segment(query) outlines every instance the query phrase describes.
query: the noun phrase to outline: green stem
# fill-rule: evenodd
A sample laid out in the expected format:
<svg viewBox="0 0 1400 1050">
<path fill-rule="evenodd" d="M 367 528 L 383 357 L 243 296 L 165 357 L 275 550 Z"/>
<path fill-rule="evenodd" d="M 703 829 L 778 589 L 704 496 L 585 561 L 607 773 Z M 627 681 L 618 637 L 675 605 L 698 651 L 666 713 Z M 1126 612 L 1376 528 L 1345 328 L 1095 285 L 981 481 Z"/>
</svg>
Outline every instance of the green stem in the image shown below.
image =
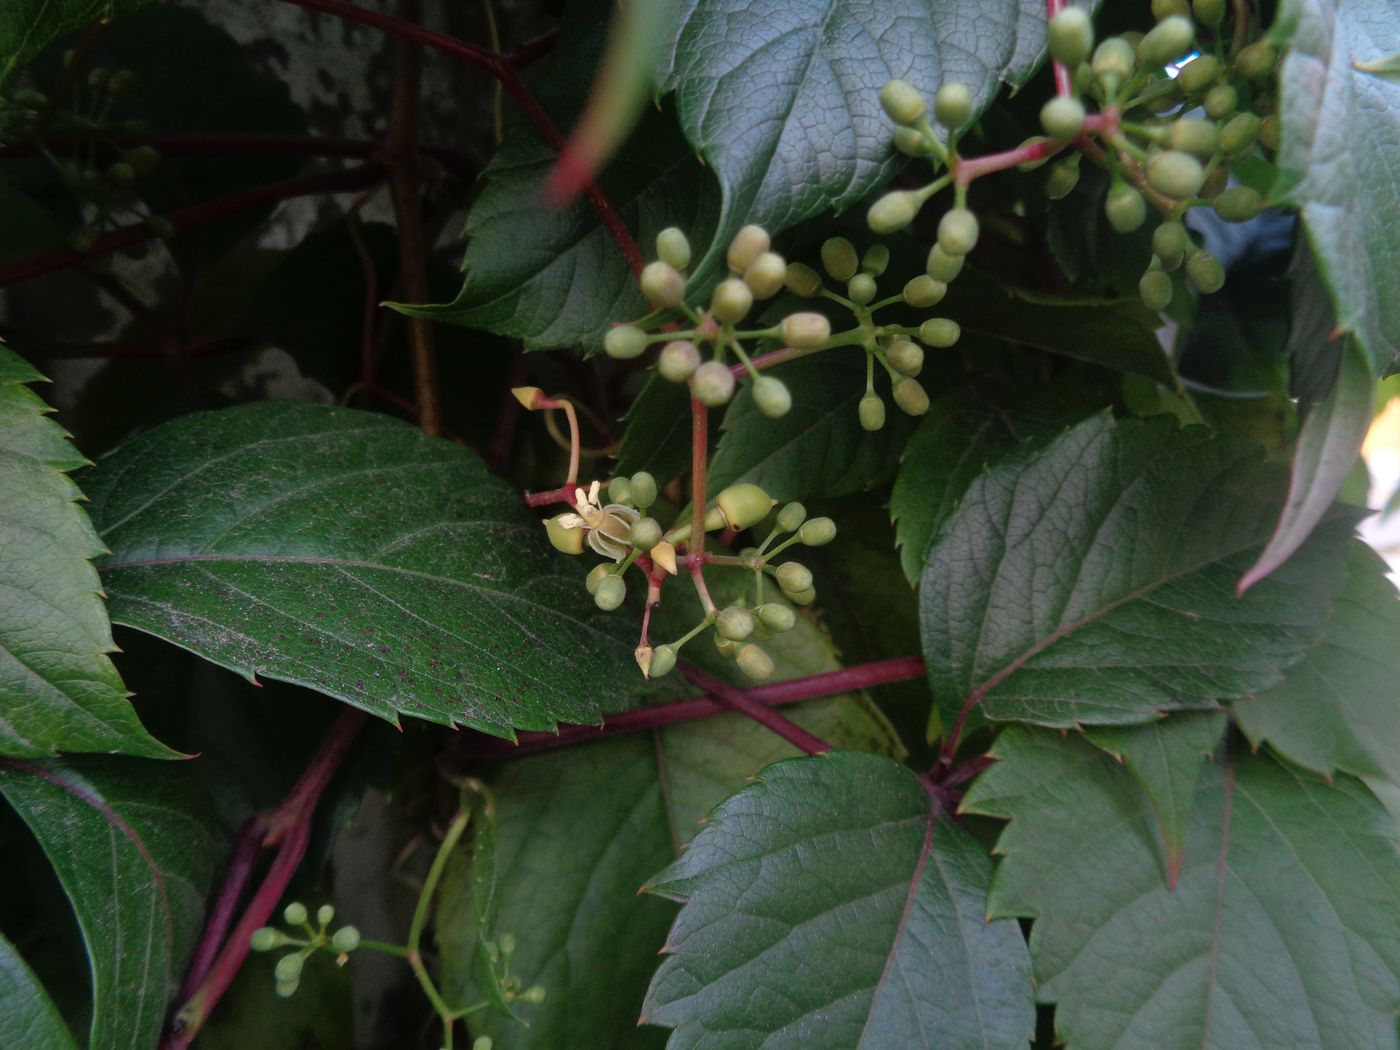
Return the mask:
<svg viewBox="0 0 1400 1050">
<path fill-rule="evenodd" d="M 410 926 L 407 945 L 404 954 L 423 991 L 444 1024 L 444 1050 L 452 1050 L 453 1011 L 444 1000 L 422 960 L 420 946 L 432 900 L 452 852 L 456 847 L 470 822 L 471 810 L 464 804 L 451 822 L 434 858 L 417 902 Z"/>
</svg>

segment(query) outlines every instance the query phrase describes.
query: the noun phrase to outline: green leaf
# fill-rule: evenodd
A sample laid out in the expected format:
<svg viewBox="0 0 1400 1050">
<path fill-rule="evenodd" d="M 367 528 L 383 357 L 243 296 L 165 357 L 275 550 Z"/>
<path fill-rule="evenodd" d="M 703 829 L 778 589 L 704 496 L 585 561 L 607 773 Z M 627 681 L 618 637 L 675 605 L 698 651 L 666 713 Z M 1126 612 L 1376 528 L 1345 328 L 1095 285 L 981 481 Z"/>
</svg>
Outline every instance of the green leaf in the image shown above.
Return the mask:
<svg viewBox="0 0 1400 1050">
<path fill-rule="evenodd" d="M 207 800 L 188 767 L 102 757 L 97 759 L 0 762 L 0 791 L 29 827 L 50 860 L 75 913 L 85 941 L 92 972 L 93 1002 L 90 1050 L 147 1050 L 156 1044 L 168 1007 L 200 926 L 206 897 L 222 847 L 207 830 L 212 822 Z"/>
<path fill-rule="evenodd" d="M 1223 711 L 1181 712 L 1144 726 L 1094 728 L 1086 732 L 1086 739 L 1124 764 L 1148 796 L 1156 814 L 1165 848 L 1169 881 L 1174 886 L 1181 865 L 1193 801 L 1207 758 L 1213 756 L 1225 732 L 1227 719 Z"/>
<path fill-rule="evenodd" d="M 1170 359 L 1157 337 L 1158 318 L 1135 300 L 1070 299 L 1042 296 L 1006 288 L 976 270 L 969 269 L 951 284 L 939 312 L 955 319 L 967 331 L 1082 361 L 1126 374 L 1143 376 L 1175 389 L 1180 385 Z"/>
<path fill-rule="evenodd" d="M 876 4 L 860 0 L 800 0 L 771 6 L 703 0 L 682 0 L 673 44 L 662 63 L 663 88 L 676 91 L 677 110 L 685 135 L 719 177 L 724 204 L 709 258 L 721 255 L 735 231 L 746 222 L 761 223 L 774 233 L 833 208 L 841 212 L 885 182 L 902 161 L 891 148 L 893 125 L 880 109 L 879 90 L 893 77 L 905 78 L 930 97 L 944 82 L 962 81 L 972 89 L 980 112 L 1003 81 L 1020 84 L 1038 64 L 1044 37 L 1044 7 L 1027 0 L 889 0 Z"/>
<path fill-rule="evenodd" d="M 1400 300 L 1392 293 L 1400 279 L 1400 223 L 1392 206 L 1400 193 L 1400 85 L 1357 69 L 1355 64 L 1375 61 L 1400 50 L 1400 22 L 1388 0 L 1287 0 L 1281 5 L 1276 35 L 1289 46 L 1279 71 L 1282 135 L 1278 163 L 1291 180 L 1288 196 L 1302 208 L 1304 223 L 1323 278 L 1337 308 L 1338 330 L 1356 335 L 1375 375 L 1391 370 L 1400 352 Z"/>
<path fill-rule="evenodd" d="M 1165 709 L 1200 708 L 1274 684 L 1316 638 L 1342 576 L 1342 548 L 1350 523 L 1340 517 L 1323 525 L 1284 567 L 1242 597 L 1234 597 L 1234 582 L 1263 545 L 1277 519 L 1283 484 L 1281 468 L 1260 461 L 1252 446 L 1212 437 L 1204 427 L 1179 430 L 1168 419 L 1118 422 L 1101 414 L 1080 424 L 1024 462 L 1006 463 L 976 480 L 931 547 L 920 587 L 923 645 L 935 696 L 947 726 L 966 705 L 982 717 L 1058 726 L 1144 723 Z"/>
<path fill-rule="evenodd" d="M 1353 339 L 1348 338 L 1342 350 L 1340 369 L 1330 392 L 1308 415 L 1300 431 L 1293 462 L 1288 496 L 1273 535 L 1258 559 L 1239 581 L 1238 588 L 1244 592 L 1274 571 L 1298 550 L 1322 518 L 1326 515 L 1356 463 L 1373 414 L 1376 385 L 1365 358 Z"/>
<path fill-rule="evenodd" d="M 751 383 L 744 383 L 725 414 L 720 441 L 711 461 L 708 482 L 712 492 L 740 481 L 757 483 L 778 500 L 843 496 L 885 485 L 897 470 L 898 452 L 915 423 L 891 402 L 886 387 L 876 387 L 888 403 L 887 425 L 879 432 L 867 432 L 860 427 L 857 406 L 865 391 L 865 353 L 838 350 L 784 364 L 765 373 L 781 379 L 792 394 L 792 409 L 777 421 L 764 416 L 753 403 Z"/>
<path fill-rule="evenodd" d="M 672 382 L 653 374 L 626 414 L 624 434 L 618 451 L 615 473 L 629 476 L 643 469 L 653 474 L 660 486 L 687 470 L 691 462 L 691 426 L 689 393 L 686 385 Z"/>
<path fill-rule="evenodd" d="M 0 493 L 0 651 L 0 698 L 5 713 L 0 720 L 0 754 L 33 757 L 68 751 L 112 751 L 160 758 L 175 755 L 146 732 L 128 701 L 125 688 L 106 654 L 115 649 L 97 575 L 89 560 L 105 550 L 79 502 L 83 495 L 66 474 L 86 464 L 61 427 L 44 417 L 52 410 L 26 385 L 44 381 L 42 376 L 11 351 L 0 345 Z"/>
<path fill-rule="evenodd" d="M 1389 816 L 1361 784 L 1345 777 L 1332 784 L 1263 756 L 1244 755 L 1207 765 L 1195 797 L 1183 864 L 1174 890 L 1165 876 L 1153 810 L 1128 771 L 1082 740 L 1017 727 L 1003 733 L 992 750 L 999 761 L 971 786 L 963 810 L 1011 820 L 996 849 L 1002 856 L 991 894 L 992 915 L 1032 917 L 1031 946 L 1039 1002 L 1056 1004 L 1056 1033 L 1070 1049 L 1110 1047 L 1137 1050 L 1271 1050 L 1280 1047 L 1376 1050 L 1397 1046 L 1395 1013 L 1400 1007 L 1400 866 Z"/>
<path fill-rule="evenodd" d="M 404 313 L 521 338 L 529 350 L 581 346 L 591 350 L 601 349 L 603 335 L 612 323 L 643 315 L 648 308 L 624 256 L 588 201 L 582 198 L 557 213 L 544 202 L 541 192 L 558 156 L 529 123 L 516 118 L 483 174 L 484 185 L 470 212 L 464 233 L 471 239 L 463 262 L 466 279 L 454 302 L 435 306 L 396 305 Z M 670 225 L 680 226 L 697 245 L 708 242 L 719 208 L 712 179 L 687 144 L 671 112 L 651 110 L 599 176 L 598 185 L 644 253 L 651 254 L 657 232 Z M 573 4 L 555 51 L 559 63 L 539 94 L 544 107 L 564 125 L 585 101 L 611 13 L 611 4 Z"/>
<path fill-rule="evenodd" d="M 985 920 L 991 865 L 982 846 L 950 819 L 939 819 L 937 804 L 914 774 L 899 764 L 874 756 L 837 752 L 770 765 L 752 784 L 722 804 L 677 863 L 648 883 L 648 890 L 685 903 L 667 939 L 665 958 L 648 993 L 643 1020 L 676 1029 L 668 1046 L 847 1048 L 1013 1047 L 1023 1045 L 1035 1032 L 1026 947 L 1015 922 Z"/>
<path fill-rule="evenodd" d="M 293 402 L 264 402 L 186 416 L 138 436 L 108 456 L 85 479 L 99 531 L 113 553 L 100 565 L 115 621 L 155 634 L 249 678 L 259 675 L 305 685 L 392 721 L 398 713 L 505 735 L 515 728 L 550 729 L 557 721 L 592 722 L 636 688 L 625 618 L 600 616 L 580 584 L 583 571 L 553 552 L 514 491 L 464 449 L 381 415 Z"/>
<path fill-rule="evenodd" d="M 1400 709 L 1395 686 L 1400 680 L 1400 603 L 1382 558 L 1358 542 L 1352 548 L 1346 585 L 1339 595 L 1321 643 L 1304 657 L 1277 687 L 1233 703 L 1235 720 L 1255 746 L 1266 742 L 1291 761 L 1329 777 L 1336 769 L 1360 776 L 1379 776 L 1400 784 Z"/>
<path fill-rule="evenodd" d="M 642 1000 L 674 909 L 636 891 L 648 878 L 672 861 L 712 807 L 743 786 L 747 777 L 796 751 L 763 727 L 737 716 L 726 716 L 511 761 L 489 775 L 497 801 L 496 930 L 515 934 L 518 946 L 510 968 L 525 987 L 541 983 L 548 993 L 543 1005 L 516 1007 L 529 1028 L 494 1017 L 473 1019 L 473 1035 L 490 1034 L 497 1050 L 639 1050 L 664 1044 L 661 1031 L 636 1026 Z M 475 876 L 460 853 L 445 878 L 437 930 L 448 1002 L 470 1004 L 488 995 L 480 978 Z M 848 694 L 783 709 L 800 724 L 836 746 L 897 754 L 899 749 L 873 707 Z M 794 630 L 765 643 L 780 679 L 836 669 L 830 645 L 812 619 L 800 617 Z M 698 603 L 666 601 L 659 610 L 653 637 L 670 637 L 698 618 Z M 707 638 L 699 638 L 685 652 L 733 678 L 734 664 L 719 657 Z M 718 572 L 712 584 L 715 600 L 725 604 L 736 595 L 741 573 Z"/>
<path fill-rule="evenodd" d="M 76 1050 L 77 1046 L 54 1005 L 33 973 L 9 941 L 0 934 L 0 1046 L 29 1050 Z"/>
<path fill-rule="evenodd" d="M 7 0 L 0 8 L 0 87 L 49 43 L 66 33 L 102 19 L 107 20 L 131 13 L 145 4 L 149 0 Z"/>
</svg>

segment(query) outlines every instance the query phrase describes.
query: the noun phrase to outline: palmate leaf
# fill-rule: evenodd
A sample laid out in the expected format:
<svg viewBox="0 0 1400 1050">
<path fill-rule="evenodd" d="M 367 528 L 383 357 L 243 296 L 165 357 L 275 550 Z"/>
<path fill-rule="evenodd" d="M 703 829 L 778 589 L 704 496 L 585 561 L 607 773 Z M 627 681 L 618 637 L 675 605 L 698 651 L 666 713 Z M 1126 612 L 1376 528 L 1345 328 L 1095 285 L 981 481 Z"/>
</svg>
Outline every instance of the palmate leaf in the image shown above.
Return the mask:
<svg viewBox="0 0 1400 1050">
<path fill-rule="evenodd" d="M 990 895 L 992 915 L 1034 918 L 1030 937 L 1038 1000 L 1056 1005 L 1056 1031 L 1070 1050 L 1275 1050 L 1279 1047 L 1372 1050 L 1397 1047 L 1396 1011 L 1400 1009 L 1400 867 L 1392 825 L 1382 807 L 1361 783 L 1344 777 L 1331 784 L 1263 755 L 1241 755 L 1207 765 L 1195 798 L 1182 866 L 1174 890 L 1169 887 L 1154 811 L 1128 771 L 1082 740 L 1016 726 L 1002 733 L 992 750 L 998 762 L 971 786 L 963 810 L 1011 820 L 996 848 L 1002 854 Z"/>
<path fill-rule="evenodd" d="M 102 19 L 110 19 L 133 12 L 150 0 L 7 0 L 0 8 L 0 87 L 4 86 L 9 78 L 49 43 L 63 34 Z"/>
<path fill-rule="evenodd" d="M 93 1004 L 89 1050 L 147 1050 L 155 1045 L 183 967 L 200 926 L 206 897 L 222 847 L 208 831 L 214 817 L 206 797 L 187 767 L 120 758 L 0 762 L 0 793 L 24 820 L 47 855 L 71 903 L 83 935 L 92 972 Z M 6 1042 L 6 1046 L 26 1047 L 37 1044 Z"/>
<path fill-rule="evenodd" d="M 982 847 L 956 823 L 938 817 L 938 805 L 915 776 L 900 764 L 874 756 L 836 752 L 771 765 L 749 786 L 723 803 L 677 862 L 650 882 L 648 890 L 685 902 L 667 940 L 665 958 L 648 994 L 644 1020 L 676 1029 L 668 1047 L 793 1048 L 820 1050 L 1024 1046 L 1035 1030 L 1026 948 L 1016 923 L 985 919 L 991 865 Z"/>
<path fill-rule="evenodd" d="M 0 1046 L 40 1050 L 76 1050 L 77 1045 L 66 1027 L 59 1012 L 33 973 L 9 941 L 0 934 Z"/>
<path fill-rule="evenodd" d="M 66 474 L 87 464 L 60 426 L 45 418 L 50 408 L 27 386 L 44 378 L 10 350 L 0 346 L 0 569 L 0 755 L 40 757 L 62 751 L 106 751 L 158 757 L 174 754 L 147 734 L 131 706 L 121 679 L 107 656 L 115 648 L 97 574 L 89 561 L 104 551 L 80 502 L 83 495 Z"/>
<path fill-rule="evenodd" d="M 1287 564 L 1242 597 L 1235 597 L 1234 584 L 1267 540 L 1277 519 L 1285 481 L 1282 468 L 1262 462 L 1254 448 L 1164 419 L 1117 422 L 1102 414 L 1081 423 L 1028 459 L 994 468 L 971 484 L 959 510 L 945 522 L 929 553 L 920 587 L 922 644 L 936 698 L 947 726 L 967 704 L 982 717 L 1057 726 L 1146 723 L 1165 709 L 1214 707 L 1218 700 L 1268 687 L 1315 641 L 1343 575 L 1343 547 L 1351 524 L 1341 516 L 1324 524 Z"/>
<path fill-rule="evenodd" d="M 99 531 L 112 552 L 100 567 L 116 621 L 157 635 L 249 677 L 260 675 L 304 685 L 393 721 L 399 713 L 509 736 L 513 728 L 552 729 L 556 721 L 593 722 L 607 706 L 623 704 L 635 678 L 624 618 L 600 616 L 579 584 L 584 570 L 565 566 L 509 485 L 489 475 L 475 455 L 385 416 L 293 402 L 266 402 L 183 417 L 136 437 L 103 459 L 85 479 Z"/>
<path fill-rule="evenodd" d="M 1386 578 L 1387 566 L 1377 554 L 1358 542 L 1353 545 L 1346 586 L 1338 597 L 1321 642 L 1304 657 L 1275 688 L 1233 702 L 1234 717 L 1254 744 L 1266 743 L 1293 762 L 1327 776 L 1338 770 L 1364 777 L 1380 777 L 1400 785 L 1400 628 L 1400 605 L 1395 586 Z"/>
<path fill-rule="evenodd" d="M 636 893 L 646 880 L 672 861 L 708 812 L 763 767 L 798 752 L 769 731 L 739 716 L 726 716 L 512 761 L 487 774 L 497 799 L 495 878 L 496 929 L 514 934 L 518 945 L 510 967 L 526 987 L 541 983 L 548 992 L 545 1003 L 518 1008 L 529 1028 L 491 1016 L 474 1019 L 473 1033 L 491 1035 L 497 1050 L 639 1050 L 664 1045 L 664 1032 L 637 1024 L 644 994 L 675 910 L 657 898 Z M 476 1003 L 489 994 L 480 977 L 478 882 L 462 853 L 445 877 L 437 926 L 446 993 L 451 1002 Z M 799 724 L 837 747 L 898 755 L 899 745 L 872 705 L 848 693 L 784 709 Z M 766 642 L 779 679 L 818 673 L 839 667 L 819 626 L 804 616 L 793 630 Z M 665 602 L 659 611 L 661 638 L 698 617 L 699 606 Z M 736 573 L 720 570 L 711 583 L 715 600 L 724 604 L 738 595 Z M 705 662 L 715 674 L 735 676 L 734 664 L 715 655 Z"/>
<path fill-rule="evenodd" d="M 733 233 L 745 222 L 759 222 L 775 232 L 830 209 L 843 210 L 882 184 L 901 162 L 891 147 L 892 125 L 879 106 L 878 92 L 890 78 L 902 77 L 930 96 L 945 82 L 962 81 L 973 90 L 980 111 L 1003 81 L 1020 84 L 1032 73 L 1044 51 L 1045 7 L 1030 0 L 803 0 L 773 5 L 755 5 L 744 0 L 682 0 L 673 44 L 663 62 L 663 87 L 675 91 L 677 110 L 686 136 L 718 176 L 724 200 L 711 256 L 722 253 Z"/>
<path fill-rule="evenodd" d="M 1400 279 L 1400 217 L 1395 210 L 1400 184 L 1400 84 L 1355 67 L 1400 52 L 1400 22 L 1389 0 L 1286 0 L 1280 6 L 1277 35 L 1289 45 L 1279 73 L 1281 133 L 1278 164 L 1291 181 L 1286 194 L 1302 207 L 1303 220 L 1323 279 L 1336 305 L 1338 330 L 1356 335 L 1375 375 L 1392 370 L 1400 352 L 1400 300 L 1392 293 Z"/>
</svg>

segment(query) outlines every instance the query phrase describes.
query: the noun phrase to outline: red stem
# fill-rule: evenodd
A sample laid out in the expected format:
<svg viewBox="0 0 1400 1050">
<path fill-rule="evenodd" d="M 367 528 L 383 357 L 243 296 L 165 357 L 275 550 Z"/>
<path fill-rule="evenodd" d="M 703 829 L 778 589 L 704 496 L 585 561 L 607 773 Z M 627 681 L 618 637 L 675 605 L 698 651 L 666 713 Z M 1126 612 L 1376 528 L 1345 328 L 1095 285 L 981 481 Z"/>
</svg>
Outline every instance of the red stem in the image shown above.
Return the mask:
<svg viewBox="0 0 1400 1050">
<path fill-rule="evenodd" d="M 1072 95 L 1072 82 L 1071 73 L 1065 65 L 1057 60 L 1052 63 L 1057 96 L 1068 96 Z M 1050 20 L 1067 6 L 1068 0 L 1046 0 L 1047 18 L 1047 27 Z"/>
<path fill-rule="evenodd" d="M 224 882 L 206 923 L 205 929 L 180 990 L 178 1001 L 185 1002 L 191 997 L 207 977 L 222 945 L 236 908 L 251 877 L 255 861 L 262 847 L 262 840 L 266 832 L 263 814 L 257 814 L 245 821 L 226 864 Z"/>
<path fill-rule="evenodd" d="M 465 62 L 495 77 L 548 144 L 558 153 L 564 149 L 565 142 L 556 125 L 526 86 L 509 58 L 435 31 L 339 0 L 283 0 L 296 6 L 326 13 L 345 20 L 372 26 L 387 34 L 416 42 Z M 639 275 L 645 263 L 642 253 L 620 217 L 594 181 L 588 180 L 583 192 L 623 254 L 634 273 Z"/>
<path fill-rule="evenodd" d="M 573 500 L 575 489 L 582 488 L 586 491 L 589 487 L 589 483 L 577 482 L 567 484 L 556 489 L 534 492 L 525 494 L 524 499 L 526 506 L 536 508 L 562 502 L 571 505 Z"/>
<path fill-rule="evenodd" d="M 249 873 L 241 864 L 245 847 L 239 843 L 219 897 L 194 954 L 196 964 L 207 971 L 197 983 L 187 977 L 186 984 L 198 984 L 174 1016 L 161 1050 L 184 1050 L 193 1041 L 236 976 L 249 951 L 251 934 L 268 922 L 304 856 L 316 806 L 368 716 L 362 711 L 348 708 L 340 714 L 293 789 L 275 810 L 256 816 L 250 822 L 262 835 L 250 839 L 258 849 L 278 849 L 269 869 L 232 933 L 225 939 L 222 937 Z"/>
<path fill-rule="evenodd" d="M 177 230 L 189 228 L 243 211 L 295 197 L 360 189 L 384 178 L 384 171 L 380 165 L 372 162 L 358 167 L 294 178 L 172 212 L 165 217 Z M 21 282 L 98 257 L 106 255 L 125 247 L 151 240 L 156 236 L 145 224 L 135 224 L 112 231 L 99 238 L 91 251 L 80 254 L 66 249 L 32 257 L 0 268 L 0 287 Z"/>
<path fill-rule="evenodd" d="M 784 716 L 752 698 L 743 691 L 688 663 L 681 663 L 678 668 L 685 679 L 717 700 L 721 705 L 762 725 L 798 749 L 809 755 L 815 755 L 830 750 L 830 745 Z"/>
</svg>

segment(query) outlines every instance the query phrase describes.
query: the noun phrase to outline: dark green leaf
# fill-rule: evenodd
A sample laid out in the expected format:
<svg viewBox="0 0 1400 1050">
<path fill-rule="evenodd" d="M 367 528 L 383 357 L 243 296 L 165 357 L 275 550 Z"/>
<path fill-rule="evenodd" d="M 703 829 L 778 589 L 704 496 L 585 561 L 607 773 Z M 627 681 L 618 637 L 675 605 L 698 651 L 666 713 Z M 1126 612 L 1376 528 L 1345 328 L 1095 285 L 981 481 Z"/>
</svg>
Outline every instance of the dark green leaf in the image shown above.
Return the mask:
<svg viewBox="0 0 1400 1050">
<path fill-rule="evenodd" d="M 1400 279 L 1400 224 L 1393 206 L 1400 193 L 1400 85 L 1355 69 L 1355 64 L 1379 60 L 1400 50 L 1400 22 L 1388 0 L 1286 0 L 1279 10 L 1278 31 L 1289 47 L 1280 69 L 1282 139 L 1278 159 L 1290 182 L 1288 196 L 1302 207 L 1304 223 L 1323 278 L 1337 308 L 1338 330 L 1355 334 L 1376 375 L 1389 371 L 1400 351 L 1400 299 L 1392 293 Z"/>
<path fill-rule="evenodd" d="M 492 1017 L 475 1020 L 472 1034 L 490 1034 L 498 1050 L 639 1050 L 664 1044 L 661 1031 L 636 1027 L 643 996 L 674 910 L 654 898 L 636 895 L 639 886 L 674 858 L 712 807 L 744 785 L 745 779 L 769 763 L 797 753 L 772 733 L 741 717 L 728 716 L 512 761 L 490 777 L 497 801 L 496 899 L 500 907 L 496 930 L 515 934 L 518 947 L 510 967 L 526 987 L 537 982 L 547 989 L 544 1004 L 516 1007 L 530 1028 Z M 475 1003 L 487 995 L 477 970 L 479 920 L 474 899 L 474 875 L 460 854 L 445 879 L 438 933 L 449 1002 Z M 847 694 L 785 709 L 799 724 L 840 747 L 898 753 L 898 745 L 871 706 Z M 766 643 L 779 679 L 836 669 L 830 645 L 814 622 L 803 616 L 791 632 Z M 665 602 L 653 637 L 671 637 L 692 623 L 699 604 Z M 719 572 L 712 586 L 717 601 L 728 602 L 736 592 L 737 575 Z M 705 637 L 688 656 L 714 653 L 713 668 L 725 664 Z"/>
<path fill-rule="evenodd" d="M 776 232 L 835 207 L 838 212 L 863 198 L 888 178 L 901 160 L 891 147 L 893 125 L 880 109 L 879 91 L 891 77 L 905 78 L 930 97 L 944 82 L 963 81 L 973 90 L 980 111 L 1004 80 L 1019 84 L 1033 71 L 1043 48 L 1044 8 L 1028 0 L 891 0 L 875 4 L 862 0 L 802 0 L 769 6 L 711 0 L 683 0 L 673 43 L 663 63 L 663 87 L 676 91 L 678 113 L 687 138 L 718 174 L 724 203 L 712 255 L 722 252 L 739 225 L 755 221 Z"/>
<path fill-rule="evenodd" d="M 888 388 L 878 387 L 888 406 L 885 429 L 872 433 L 861 429 L 856 408 L 865 391 L 865 353 L 841 349 L 782 365 L 766 373 L 783 380 L 792 394 L 792 409 L 777 421 L 764 416 L 753 403 L 752 384 L 745 382 L 724 416 L 722 435 L 710 465 L 709 482 L 712 492 L 739 481 L 757 483 L 778 500 L 841 496 L 869 490 L 887 483 L 897 469 L 898 451 L 913 428 L 913 419 L 901 413 L 888 397 Z"/>
<path fill-rule="evenodd" d="M 1384 576 L 1388 568 L 1379 556 L 1359 543 L 1353 545 L 1346 586 L 1338 598 L 1322 642 L 1305 656 L 1278 687 L 1234 702 L 1234 716 L 1249 739 L 1257 745 L 1266 742 L 1289 759 L 1327 776 L 1338 770 L 1362 776 L 1380 776 L 1400 784 L 1400 703 L 1397 699 L 1397 684 L 1400 680 L 1400 605 L 1394 585 Z"/>
<path fill-rule="evenodd" d="M 668 937 L 663 961 L 648 994 L 643 1020 L 676 1029 L 668 1046 L 850 1048 L 1010 1047 L 1023 1045 L 1035 1031 L 1026 947 L 1014 921 L 985 921 L 991 866 L 982 846 L 939 810 L 922 783 L 905 767 L 880 757 L 836 752 L 771 765 L 749 786 L 721 804 L 678 862 L 650 882 L 647 889 L 685 903 Z"/>
<path fill-rule="evenodd" d="M 155 1045 L 174 991 L 202 920 L 204 904 L 221 847 L 211 838 L 208 802 L 187 767 L 123 759 L 100 759 L 0 762 L 0 791 L 30 828 L 48 856 L 71 903 L 86 942 L 92 973 L 94 1006 L 89 1050 L 146 1050 Z"/>
<path fill-rule="evenodd" d="M 1342 777 L 1334 785 L 1263 756 L 1245 755 L 1207 766 L 1195 798 L 1182 867 L 1174 889 L 1168 887 L 1153 808 L 1128 771 L 1082 740 L 1018 727 L 1005 731 L 992 750 L 999 761 L 970 788 L 963 809 L 1012 820 L 996 847 L 1002 859 L 990 894 L 992 915 L 1032 917 L 1031 947 L 1039 1001 L 1056 1004 L 1056 1032 L 1071 1050 L 1111 1047 L 1136 1050 L 1272 1050 L 1283 1046 L 1324 1050 L 1378 1050 L 1397 1046 L 1395 1014 L 1400 1007 L 1400 861 L 1388 815 L 1361 783 Z"/>
<path fill-rule="evenodd" d="M 924 653 L 945 725 L 967 704 L 987 718 L 1059 726 L 1146 723 L 1162 710 L 1208 706 L 1273 684 L 1316 638 L 1342 576 L 1341 550 L 1350 525 L 1340 517 L 1322 526 L 1291 561 L 1258 587 L 1237 599 L 1233 583 L 1262 547 L 1277 519 L 1284 481 L 1280 467 L 1261 462 L 1251 446 L 1213 437 L 1204 427 L 1181 430 L 1164 418 L 1116 423 L 1102 415 L 1081 423 L 1025 462 L 1005 464 L 978 478 L 934 542 L 920 587 Z"/>
<path fill-rule="evenodd" d="M 1365 358 L 1353 339 L 1348 338 L 1342 350 L 1340 369 L 1330 392 L 1308 415 L 1300 431 L 1293 461 L 1289 492 L 1274 533 L 1258 559 L 1238 582 L 1241 591 L 1252 587 L 1275 570 L 1298 550 L 1332 505 L 1355 466 L 1373 414 L 1376 384 Z"/>
<path fill-rule="evenodd" d="M 0 934 L 0 1045 L 18 1050 L 76 1050 L 76 1046 L 58 1011 L 32 972 L 9 941 Z"/>
<path fill-rule="evenodd" d="M 1214 755 L 1226 728 L 1227 720 L 1224 712 L 1181 712 L 1144 726 L 1124 727 L 1099 727 L 1086 731 L 1086 739 L 1122 763 L 1146 792 L 1156 814 L 1164 844 L 1170 882 L 1174 884 L 1182 861 L 1193 801 L 1206 759 Z"/>
<path fill-rule="evenodd" d="M 630 475 L 642 470 L 652 473 L 659 484 L 664 484 L 683 473 L 691 464 L 691 423 L 688 387 L 653 375 L 627 412 L 623 437 L 619 448 L 615 473 Z"/>
<path fill-rule="evenodd" d="M 51 409 L 27 386 L 44 378 L 16 355 L 0 345 L 0 493 L 0 651 L 0 697 L 5 712 L 0 721 L 0 754 L 32 757 L 64 751 L 111 751 L 155 757 L 174 755 L 145 731 L 128 701 L 126 691 L 107 655 L 115 648 L 97 574 L 89 561 L 104 549 L 80 503 L 82 494 L 66 473 L 86 464 L 60 427 L 44 417 Z"/>
<path fill-rule="evenodd" d="M 11 76 L 49 43 L 63 34 L 102 19 L 110 19 L 131 13 L 145 4 L 149 0 L 7 0 L 0 8 L 0 87 L 4 86 Z"/>
<path fill-rule="evenodd" d="M 625 618 L 599 616 L 581 585 L 583 572 L 553 552 L 509 485 L 489 475 L 474 455 L 385 416 L 293 402 L 265 402 L 181 418 L 139 436 L 103 459 L 86 479 L 98 528 L 113 554 L 100 566 L 116 621 L 158 635 L 249 677 L 263 675 L 308 686 L 391 720 L 399 713 L 506 735 L 514 728 L 552 728 L 556 721 L 589 722 L 623 701 L 634 679 Z"/>
</svg>

